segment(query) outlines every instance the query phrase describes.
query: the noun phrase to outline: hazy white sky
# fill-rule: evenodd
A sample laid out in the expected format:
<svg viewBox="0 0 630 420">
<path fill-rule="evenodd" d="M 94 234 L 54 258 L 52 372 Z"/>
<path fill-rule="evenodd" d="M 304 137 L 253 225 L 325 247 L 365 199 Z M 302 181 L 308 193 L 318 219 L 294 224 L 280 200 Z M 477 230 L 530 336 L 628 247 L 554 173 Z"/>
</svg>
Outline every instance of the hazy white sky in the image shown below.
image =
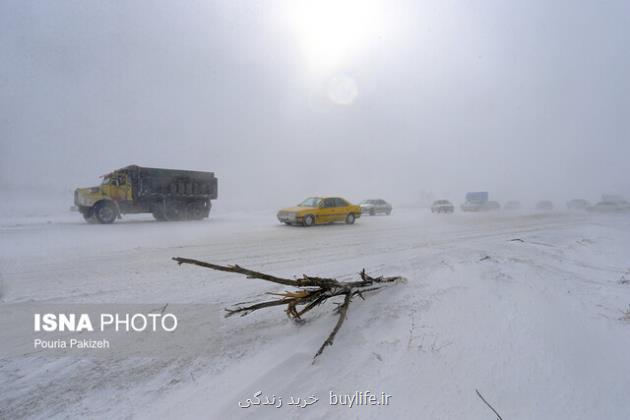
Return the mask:
<svg viewBox="0 0 630 420">
<path fill-rule="evenodd" d="M 621 193 L 630 199 L 630 24 L 630 2 L 624 1 L 310 1 L 123 1 L 0 1 L 0 185 L 44 185 L 66 190 L 98 183 L 98 175 L 129 164 L 214 171 L 220 179 L 220 200 L 289 205 L 311 194 L 339 194 L 356 201 L 367 196 L 410 202 L 423 190 L 461 202 L 465 190 L 487 190 L 498 200 L 585 197 L 594 200 L 602 193 Z"/>
</svg>

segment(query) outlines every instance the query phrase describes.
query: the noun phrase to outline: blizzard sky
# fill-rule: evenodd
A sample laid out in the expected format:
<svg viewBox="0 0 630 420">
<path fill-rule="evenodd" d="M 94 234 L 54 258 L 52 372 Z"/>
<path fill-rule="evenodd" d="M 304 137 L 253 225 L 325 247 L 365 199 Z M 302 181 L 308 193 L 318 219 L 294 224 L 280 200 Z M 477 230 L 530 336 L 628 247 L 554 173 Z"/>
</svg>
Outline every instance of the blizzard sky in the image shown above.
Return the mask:
<svg viewBox="0 0 630 420">
<path fill-rule="evenodd" d="M 602 193 L 620 193 L 630 199 L 630 1 L 317 1 L 50 1 L 0 0 L 0 184 L 6 188 L 42 187 L 67 192 L 99 183 L 98 176 L 128 164 L 214 171 L 219 178 L 219 203 L 249 203 L 252 207 L 292 205 L 313 194 L 338 194 L 355 201 L 368 197 L 382 197 L 398 203 L 413 203 L 425 192 L 460 203 L 466 191 L 486 190 L 498 201 L 585 198 L 596 201 Z"/>
</svg>

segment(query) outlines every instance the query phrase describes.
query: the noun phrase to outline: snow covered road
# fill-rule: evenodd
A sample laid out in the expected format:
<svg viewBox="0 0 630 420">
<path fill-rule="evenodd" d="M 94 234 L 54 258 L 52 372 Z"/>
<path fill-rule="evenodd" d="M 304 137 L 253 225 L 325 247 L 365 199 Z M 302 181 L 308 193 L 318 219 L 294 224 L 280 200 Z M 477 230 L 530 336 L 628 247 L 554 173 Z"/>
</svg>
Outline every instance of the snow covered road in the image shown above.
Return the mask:
<svg viewBox="0 0 630 420">
<path fill-rule="evenodd" d="M 170 257 L 179 256 L 242 266 L 287 277 L 304 273 L 350 280 L 363 268 L 373 275 L 404 275 L 409 281 L 352 303 L 347 320 L 332 346 L 312 365 L 312 356 L 336 322 L 329 305 L 312 312 L 304 325 L 296 326 L 278 309 L 268 309 L 243 317 L 224 319 L 222 309 L 215 312 L 219 338 L 199 357 L 131 357 L 112 359 L 81 357 L 52 357 L 38 353 L 0 359 L 0 418 L 41 418 L 86 416 L 92 418 L 257 418 L 344 419 L 359 418 L 493 419 L 492 413 L 474 393 L 477 388 L 505 419 L 626 419 L 630 410 L 628 391 L 630 384 L 630 321 L 622 319 L 630 303 L 630 266 L 630 218 L 626 215 L 598 215 L 554 212 L 543 214 L 507 213 L 432 215 L 421 209 L 397 210 L 392 216 L 362 217 L 355 226 L 335 225 L 305 229 L 279 225 L 271 212 L 215 215 L 203 222 L 161 223 L 138 217 L 111 226 L 87 225 L 75 214 L 23 220 L 0 219 L 0 305 L 24 303 L 92 303 L 207 304 L 221 308 L 285 288 L 235 275 L 175 264 Z M 319 402 L 304 408 L 292 406 L 239 408 L 239 403 L 260 390 L 266 395 L 317 397 Z M 363 391 L 392 394 L 389 405 L 348 407 L 330 404 L 330 393 L 347 394 Z"/>
</svg>

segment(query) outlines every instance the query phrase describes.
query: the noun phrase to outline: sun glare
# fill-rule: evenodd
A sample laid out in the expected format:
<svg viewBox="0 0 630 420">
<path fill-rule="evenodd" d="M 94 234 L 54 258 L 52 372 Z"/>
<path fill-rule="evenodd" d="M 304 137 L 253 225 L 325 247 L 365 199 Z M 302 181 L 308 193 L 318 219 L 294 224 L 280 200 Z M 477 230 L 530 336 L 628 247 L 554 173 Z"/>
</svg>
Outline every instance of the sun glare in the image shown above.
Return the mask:
<svg viewBox="0 0 630 420">
<path fill-rule="evenodd" d="M 296 33 L 297 41 L 306 61 L 308 71 L 317 74 L 323 74 L 333 72 L 339 67 L 367 47 L 371 37 L 377 36 L 380 29 L 379 21 L 380 13 L 379 2 L 367 0 L 300 0 L 291 3 L 290 15 Z"/>
</svg>

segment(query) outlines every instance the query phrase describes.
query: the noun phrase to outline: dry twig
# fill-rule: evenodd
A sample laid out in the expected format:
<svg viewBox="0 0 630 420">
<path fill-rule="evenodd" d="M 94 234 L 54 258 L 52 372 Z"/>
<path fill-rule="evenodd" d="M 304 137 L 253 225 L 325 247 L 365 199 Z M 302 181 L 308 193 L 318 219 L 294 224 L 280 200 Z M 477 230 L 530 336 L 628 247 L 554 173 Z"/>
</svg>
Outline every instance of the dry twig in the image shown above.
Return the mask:
<svg viewBox="0 0 630 420">
<path fill-rule="evenodd" d="M 358 296 L 363 300 L 365 293 L 378 290 L 387 285 L 396 283 L 405 279 L 399 276 L 393 277 L 372 277 L 366 274 L 365 270 L 361 271 L 360 276 L 361 280 L 352 282 L 340 282 L 335 279 L 315 277 L 304 275 L 297 279 L 286 279 L 247 269 L 237 265 L 223 266 L 186 258 L 176 257 L 172 259 L 179 264 L 190 264 L 219 271 L 237 273 L 252 279 L 259 279 L 275 283 L 298 288 L 298 290 L 281 293 L 269 293 L 272 295 L 281 297 L 278 299 L 266 301 L 246 306 L 236 306 L 232 308 L 226 309 L 226 318 L 237 314 L 244 316 L 259 309 L 277 306 L 286 306 L 285 311 L 290 318 L 297 322 L 302 322 L 303 315 L 331 298 L 339 296 L 344 296 L 343 303 L 339 304 L 336 311 L 339 317 L 335 327 L 314 356 L 315 360 L 327 346 L 331 346 L 336 336 L 347 316 L 347 311 L 353 297 Z"/>
<path fill-rule="evenodd" d="M 478 396 L 494 413 L 497 417 L 497 420 L 503 420 L 501 416 L 499 414 L 485 399 L 477 389 L 475 390 Z"/>
</svg>

